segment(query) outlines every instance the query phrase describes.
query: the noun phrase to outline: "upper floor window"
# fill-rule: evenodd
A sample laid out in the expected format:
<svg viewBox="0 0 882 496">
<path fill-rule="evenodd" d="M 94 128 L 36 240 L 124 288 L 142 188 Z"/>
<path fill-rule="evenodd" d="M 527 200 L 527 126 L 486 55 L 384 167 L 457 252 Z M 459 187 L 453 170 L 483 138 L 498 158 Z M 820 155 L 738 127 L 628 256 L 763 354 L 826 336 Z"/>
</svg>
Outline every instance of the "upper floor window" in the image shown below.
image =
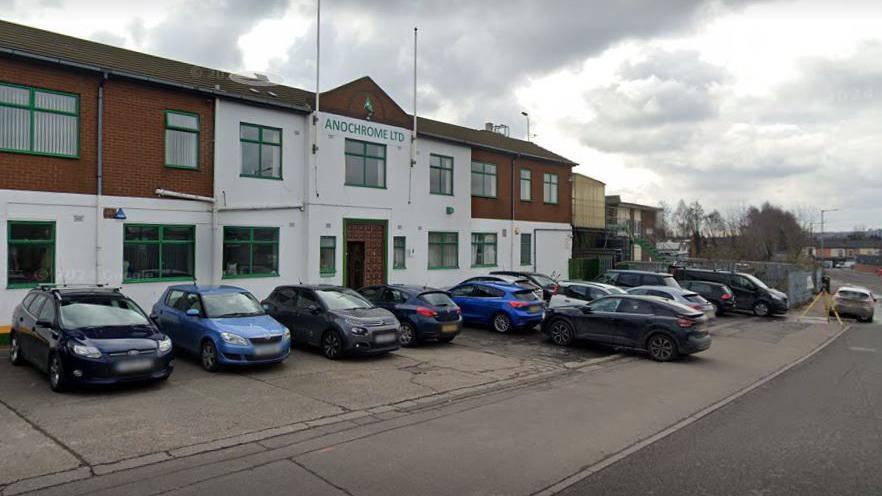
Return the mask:
<svg viewBox="0 0 882 496">
<path fill-rule="evenodd" d="M 386 145 L 378 144 L 350 139 L 345 140 L 345 185 L 381 188 L 386 188 Z"/>
<path fill-rule="evenodd" d="M 282 129 L 242 123 L 240 127 L 240 137 L 242 164 L 240 176 L 276 179 L 282 179 Z"/>
<path fill-rule="evenodd" d="M 60 157 L 77 158 L 79 154 L 79 99 L 78 95 L 15 85 L 0 83 L 0 150 Z"/>
<path fill-rule="evenodd" d="M 523 201 L 532 201 L 532 175 L 530 169 L 520 169 L 520 199 Z"/>
<path fill-rule="evenodd" d="M 544 173 L 543 181 L 544 187 L 543 191 L 544 203 L 554 204 L 558 204 L 558 175 L 553 173 Z"/>
<path fill-rule="evenodd" d="M 432 154 L 430 157 L 430 193 L 434 194 L 453 195 L 453 158 L 450 157 Z"/>
<path fill-rule="evenodd" d="M 496 198 L 497 194 L 497 168 L 494 164 L 478 162 L 472 162 L 471 167 L 471 187 L 473 196 L 492 198 Z"/>
<path fill-rule="evenodd" d="M 169 110 L 165 114 L 165 163 L 166 167 L 193 169 L 198 168 L 199 158 L 198 154 L 199 142 L 199 116 L 193 113 Z"/>
</svg>

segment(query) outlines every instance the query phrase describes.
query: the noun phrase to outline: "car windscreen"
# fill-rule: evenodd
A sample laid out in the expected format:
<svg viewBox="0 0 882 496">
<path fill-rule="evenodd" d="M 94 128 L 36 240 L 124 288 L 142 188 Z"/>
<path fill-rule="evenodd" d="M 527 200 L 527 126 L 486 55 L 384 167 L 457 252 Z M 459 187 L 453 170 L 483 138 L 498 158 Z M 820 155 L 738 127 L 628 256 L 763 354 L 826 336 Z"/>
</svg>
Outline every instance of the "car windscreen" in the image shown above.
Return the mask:
<svg viewBox="0 0 882 496">
<path fill-rule="evenodd" d="M 768 290 L 769 288 L 763 281 L 750 274 L 743 274 L 743 278 L 744 277 L 750 281 L 759 288 L 765 289 Z"/>
<path fill-rule="evenodd" d="M 103 296 L 93 296 L 62 300 L 60 318 L 62 326 L 67 329 L 97 328 L 104 327 L 135 326 L 150 326 L 149 320 L 142 310 L 134 302 L 123 297 Z"/>
<path fill-rule="evenodd" d="M 670 287 L 680 288 L 680 285 L 673 276 L 663 276 L 661 278 L 663 285 Z"/>
<path fill-rule="evenodd" d="M 530 274 L 531 278 L 535 280 L 540 286 L 545 287 L 549 287 L 554 285 L 557 283 L 553 279 L 541 274 Z"/>
<path fill-rule="evenodd" d="M 427 292 L 419 295 L 419 298 L 426 303 L 430 305 L 441 307 L 456 306 L 452 299 L 445 293 L 441 292 Z"/>
<path fill-rule="evenodd" d="M 533 291 L 525 290 L 517 291 L 513 293 L 514 299 L 522 301 L 538 301 L 537 297 Z"/>
<path fill-rule="evenodd" d="M 206 294 L 202 295 L 206 316 L 209 318 L 226 318 L 243 317 L 263 315 L 264 311 L 256 298 L 249 293 L 245 292 L 236 292 L 234 293 L 228 293 Z"/>
<path fill-rule="evenodd" d="M 373 305 L 353 290 L 342 288 L 338 289 L 319 289 L 315 291 L 323 304 L 330 310 L 343 310 L 372 308 Z"/>
<path fill-rule="evenodd" d="M 836 295 L 840 297 L 846 299 L 865 301 L 869 301 L 871 299 L 869 294 L 857 291 L 844 290 L 840 290 Z"/>
</svg>

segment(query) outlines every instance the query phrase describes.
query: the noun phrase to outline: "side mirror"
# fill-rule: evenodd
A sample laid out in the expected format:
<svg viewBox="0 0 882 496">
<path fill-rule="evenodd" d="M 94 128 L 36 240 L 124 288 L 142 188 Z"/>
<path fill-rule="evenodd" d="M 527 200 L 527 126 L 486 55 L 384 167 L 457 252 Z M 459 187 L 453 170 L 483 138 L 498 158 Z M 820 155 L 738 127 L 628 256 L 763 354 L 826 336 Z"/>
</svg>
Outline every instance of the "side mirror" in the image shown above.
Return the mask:
<svg viewBox="0 0 882 496">
<path fill-rule="evenodd" d="M 593 309 L 589 306 L 587 305 L 583 305 L 579 307 L 582 313 L 585 314 L 591 314 L 593 313 Z"/>
<path fill-rule="evenodd" d="M 200 313 L 198 309 L 192 308 L 190 309 L 189 309 L 185 312 L 187 316 L 192 317 L 199 317 Z"/>
<path fill-rule="evenodd" d="M 35 323 L 35 327 L 41 328 L 45 328 L 48 329 L 53 327 L 52 322 L 45 320 L 39 320 Z"/>
<path fill-rule="evenodd" d="M 321 312 L 321 310 L 319 306 L 314 304 L 310 304 L 307 308 L 308 311 L 313 314 L 317 314 Z"/>
<path fill-rule="evenodd" d="M 269 304 L 265 303 L 262 303 L 261 306 L 264 311 L 269 311 L 270 309 L 270 308 Z"/>
</svg>

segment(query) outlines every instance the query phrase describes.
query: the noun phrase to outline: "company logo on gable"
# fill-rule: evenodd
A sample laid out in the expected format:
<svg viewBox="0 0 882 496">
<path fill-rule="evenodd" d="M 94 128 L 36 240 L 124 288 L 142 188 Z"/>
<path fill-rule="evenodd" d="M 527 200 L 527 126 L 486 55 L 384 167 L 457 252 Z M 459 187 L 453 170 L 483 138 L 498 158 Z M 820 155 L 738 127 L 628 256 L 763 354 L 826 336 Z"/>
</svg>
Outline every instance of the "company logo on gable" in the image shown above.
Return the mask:
<svg viewBox="0 0 882 496">
<path fill-rule="evenodd" d="M 364 137 L 377 138 L 395 142 L 405 142 L 405 134 L 402 132 L 377 127 L 361 123 L 357 123 L 328 118 L 326 120 L 324 128 L 330 130 L 344 132 Z"/>
</svg>

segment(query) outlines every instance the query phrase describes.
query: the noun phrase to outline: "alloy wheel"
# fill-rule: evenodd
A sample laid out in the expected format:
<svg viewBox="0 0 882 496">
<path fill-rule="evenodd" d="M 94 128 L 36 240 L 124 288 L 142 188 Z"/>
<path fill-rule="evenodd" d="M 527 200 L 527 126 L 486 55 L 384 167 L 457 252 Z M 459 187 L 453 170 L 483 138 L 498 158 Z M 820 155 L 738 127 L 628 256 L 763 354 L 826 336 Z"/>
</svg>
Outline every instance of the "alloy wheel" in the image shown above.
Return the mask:
<svg viewBox="0 0 882 496">
<path fill-rule="evenodd" d="M 760 317 L 764 317 L 768 315 L 769 311 L 767 304 L 759 302 L 754 305 L 754 311 L 755 315 Z"/>
<path fill-rule="evenodd" d="M 215 369 L 217 364 L 217 353 L 215 348 L 213 344 L 209 342 L 205 342 L 202 347 L 202 351 L 201 355 L 202 365 L 205 370 L 211 371 Z"/>
<path fill-rule="evenodd" d="M 336 332 L 329 331 L 325 333 L 322 339 L 322 349 L 325 356 L 329 359 L 335 359 L 340 355 L 342 344 L 339 337 Z"/>
<path fill-rule="evenodd" d="M 507 333 L 511 328 L 511 322 L 510 318 L 506 315 L 500 313 L 495 316 L 493 322 L 494 329 L 498 332 L 503 333 Z"/>
<path fill-rule="evenodd" d="M 54 391 L 59 391 L 62 389 L 63 381 L 63 370 L 59 355 L 53 355 L 50 360 L 49 369 L 49 374 L 50 388 Z"/>
<path fill-rule="evenodd" d="M 415 330 L 411 324 L 407 323 L 402 323 L 400 329 L 400 344 L 405 347 L 413 346 L 416 342 L 416 335 Z"/>
<path fill-rule="evenodd" d="M 557 321 L 552 325 L 551 334 L 552 341 L 557 345 L 562 346 L 569 346 L 573 340 L 573 333 L 571 327 L 565 321 Z"/>
<path fill-rule="evenodd" d="M 10 361 L 13 365 L 18 365 L 20 362 L 20 346 L 16 335 L 14 333 L 11 337 L 9 357 Z"/>
<path fill-rule="evenodd" d="M 649 353 L 652 358 L 659 361 L 666 361 L 671 359 L 674 354 L 674 343 L 666 336 L 659 334 L 657 334 L 650 339 L 649 346 Z"/>
</svg>

